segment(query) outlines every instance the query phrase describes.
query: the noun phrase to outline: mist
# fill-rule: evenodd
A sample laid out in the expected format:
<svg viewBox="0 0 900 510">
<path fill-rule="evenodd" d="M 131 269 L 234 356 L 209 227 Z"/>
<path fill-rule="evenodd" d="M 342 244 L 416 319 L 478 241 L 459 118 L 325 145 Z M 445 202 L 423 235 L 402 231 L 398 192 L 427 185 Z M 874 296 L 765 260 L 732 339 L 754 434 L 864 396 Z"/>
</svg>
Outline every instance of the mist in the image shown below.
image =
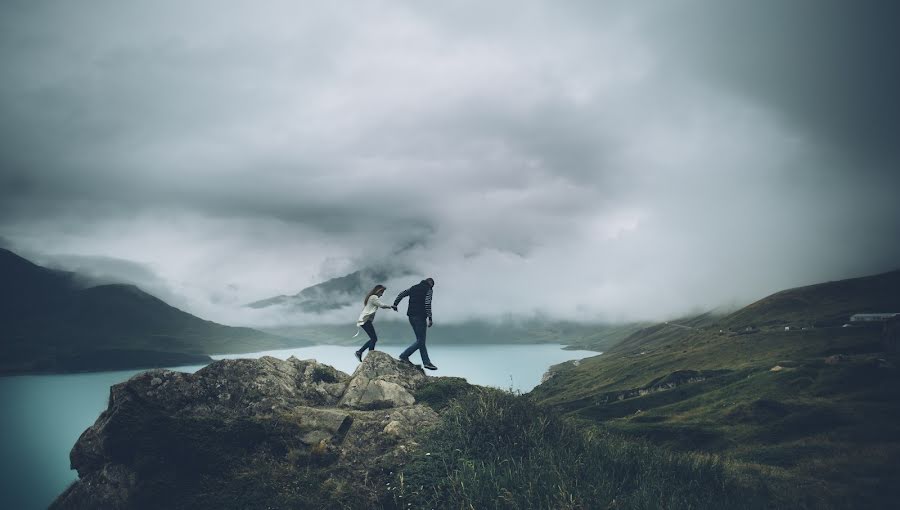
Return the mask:
<svg viewBox="0 0 900 510">
<path fill-rule="evenodd" d="M 451 5 L 365 1 L 326 6 L 310 2 L 153 2 L 3 3 L 0 14 L 0 233 L 7 247 L 51 267 L 77 270 L 101 281 L 129 281 L 191 313 L 228 324 L 353 323 L 356 305 L 322 315 L 244 308 L 248 302 L 284 294 L 364 268 L 391 266 L 409 273 L 386 282 L 389 298 L 427 276 L 435 278 L 434 321 L 543 319 L 608 322 L 663 319 L 712 308 L 731 309 L 785 288 L 900 268 L 900 154 L 900 64 L 893 53 L 900 42 L 892 22 L 900 10 L 893 2 L 767 1 L 745 4 L 682 0 L 671 2 L 456 2 Z"/>
</svg>

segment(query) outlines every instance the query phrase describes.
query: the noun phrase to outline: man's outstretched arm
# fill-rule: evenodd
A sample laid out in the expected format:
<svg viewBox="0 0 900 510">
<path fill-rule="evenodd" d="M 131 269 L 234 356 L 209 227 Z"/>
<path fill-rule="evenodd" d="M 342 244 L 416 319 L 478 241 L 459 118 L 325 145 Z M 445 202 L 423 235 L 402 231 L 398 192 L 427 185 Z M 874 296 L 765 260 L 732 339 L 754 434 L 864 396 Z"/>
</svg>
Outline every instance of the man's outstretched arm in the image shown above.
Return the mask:
<svg viewBox="0 0 900 510">
<path fill-rule="evenodd" d="M 410 289 L 403 290 L 395 299 L 393 304 L 393 308 L 396 308 L 398 306 L 402 299 L 408 296 L 410 292 Z"/>
</svg>

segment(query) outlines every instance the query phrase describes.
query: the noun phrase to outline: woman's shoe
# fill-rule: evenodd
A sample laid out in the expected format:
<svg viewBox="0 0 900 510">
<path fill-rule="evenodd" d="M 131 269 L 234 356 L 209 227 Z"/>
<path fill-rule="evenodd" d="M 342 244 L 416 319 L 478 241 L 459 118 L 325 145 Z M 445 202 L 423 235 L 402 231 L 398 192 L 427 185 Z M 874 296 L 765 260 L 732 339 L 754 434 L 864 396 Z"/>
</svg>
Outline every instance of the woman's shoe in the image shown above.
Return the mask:
<svg viewBox="0 0 900 510">
<path fill-rule="evenodd" d="M 362 351 L 356 351 L 355 354 L 356 358 L 361 362 L 362 362 Z"/>
</svg>

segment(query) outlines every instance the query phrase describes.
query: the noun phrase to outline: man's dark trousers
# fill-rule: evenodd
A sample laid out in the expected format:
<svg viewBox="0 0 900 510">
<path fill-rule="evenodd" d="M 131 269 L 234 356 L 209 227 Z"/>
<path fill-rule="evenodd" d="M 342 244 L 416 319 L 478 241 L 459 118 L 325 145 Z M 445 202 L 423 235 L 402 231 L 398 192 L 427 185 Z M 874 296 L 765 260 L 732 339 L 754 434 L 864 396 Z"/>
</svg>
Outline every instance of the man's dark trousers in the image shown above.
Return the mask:
<svg viewBox="0 0 900 510">
<path fill-rule="evenodd" d="M 410 316 L 408 318 L 416 337 L 416 341 L 405 350 L 400 356 L 402 359 L 407 359 L 417 350 L 419 349 L 423 364 L 430 364 L 430 360 L 427 352 L 426 343 L 426 330 L 427 332 L 426 317 Z"/>
</svg>

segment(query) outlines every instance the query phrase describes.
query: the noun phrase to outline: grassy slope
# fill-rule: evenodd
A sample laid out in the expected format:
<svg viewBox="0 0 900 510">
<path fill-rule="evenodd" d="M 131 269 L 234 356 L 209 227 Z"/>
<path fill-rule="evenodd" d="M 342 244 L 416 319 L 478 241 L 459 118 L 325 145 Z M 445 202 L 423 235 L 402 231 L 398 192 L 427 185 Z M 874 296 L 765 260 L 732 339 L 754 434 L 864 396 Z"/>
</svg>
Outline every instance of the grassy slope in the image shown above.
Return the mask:
<svg viewBox="0 0 900 510">
<path fill-rule="evenodd" d="M 384 506 L 396 508 L 539 508 L 572 509 L 593 508 L 646 509 L 667 508 L 674 509 L 767 508 L 771 498 L 767 488 L 715 456 L 665 451 L 643 441 L 627 440 L 599 428 L 578 426 L 528 398 L 493 389 L 472 387 L 451 378 L 438 378 L 419 391 L 417 398 L 443 412 L 441 424 L 421 435 L 420 450 L 395 474 Z"/>
<path fill-rule="evenodd" d="M 784 325 L 841 325 L 852 312 L 900 310 L 899 271 L 878 276 L 782 291 L 723 318 L 695 321 L 697 330 L 664 323 L 642 329 L 606 352 L 558 374 L 533 392 L 534 398 L 585 423 L 602 424 L 609 430 L 683 450 L 720 454 L 758 472 L 801 498 L 797 504 L 848 506 L 885 506 L 899 495 L 900 471 L 892 460 L 900 454 L 900 377 L 896 368 L 880 368 L 879 358 L 896 367 L 900 362 L 896 355 L 882 352 L 880 328 L 822 327 L 797 331 L 784 331 Z M 684 370 L 722 370 L 721 375 L 633 397 L 627 390 L 652 387 L 659 378 Z M 752 334 L 730 334 L 728 328 L 738 329 L 749 325 L 763 328 Z M 825 364 L 825 357 L 845 353 L 847 359 L 835 365 Z M 785 367 L 782 371 L 770 371 L 776 364 Z M 674 321 L 681 326 L 691 321 Z"/>
</svg>

